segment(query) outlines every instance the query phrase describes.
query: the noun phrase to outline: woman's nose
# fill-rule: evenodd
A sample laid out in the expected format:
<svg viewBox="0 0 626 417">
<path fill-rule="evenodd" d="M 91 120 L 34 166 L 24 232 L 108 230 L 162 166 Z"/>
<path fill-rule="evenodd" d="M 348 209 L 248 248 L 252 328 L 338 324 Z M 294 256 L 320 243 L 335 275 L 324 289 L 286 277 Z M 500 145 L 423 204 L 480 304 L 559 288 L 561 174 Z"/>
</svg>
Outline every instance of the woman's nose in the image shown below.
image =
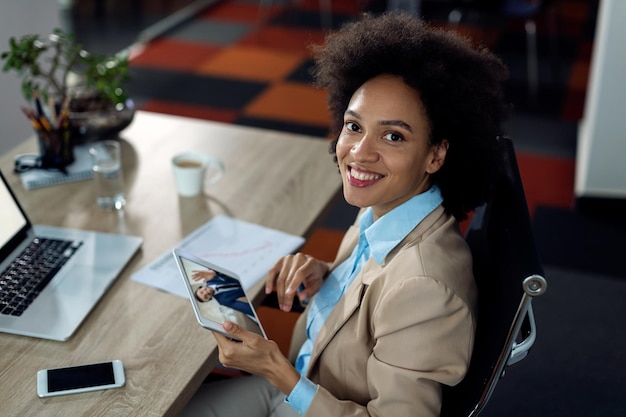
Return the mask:
<svg viewBox="0 0 626 417">
<path fill-rule="evenodd" d="M 351 148 L 351 152 L 355 160 L 371 160 L 377 158 L 377 152 L 374 141 L 372 137 L 367 135 L 363 135 Z"/>
</svg>

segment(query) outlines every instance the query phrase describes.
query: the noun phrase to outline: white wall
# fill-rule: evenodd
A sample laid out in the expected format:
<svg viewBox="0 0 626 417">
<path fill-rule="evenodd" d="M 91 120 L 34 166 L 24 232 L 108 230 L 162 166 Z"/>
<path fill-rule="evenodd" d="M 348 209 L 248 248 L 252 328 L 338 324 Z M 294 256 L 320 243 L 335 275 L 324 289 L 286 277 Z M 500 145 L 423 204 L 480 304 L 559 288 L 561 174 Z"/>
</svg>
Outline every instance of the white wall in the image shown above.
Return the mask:
<svg viewBox="0 0 626 417">
<path fill-rule="evenodd" d="M 584 116 L 579 126 L 575 189 L 576 197 L 607 198 L 626 198 L 626 80 L 626 19 L 626 0 L 601 0 L 600 3 L 590 73 L 589 86 L 585 105 Z"/>
<path fill-rule="evenodd" d="M 4 52 L 9 49 L 9 38 L 18 37 L 28 34 L 37 34 L 44 36 L 51 33 L 53 29 L 58 27 L 67 29 L 62 20 L 63 15 L 57 0 L 0 0 L 0 51 Z M 0 70 L 0 153 L 6 152 L 16 145 L 34 134 L 32 127 L 20 110 L 20 106 L 27 105 L 21 94 L 19 78 L 13 73 L 5 73 Z M 4 64 L 4 60 L 0 64 Z"/>
</svg>

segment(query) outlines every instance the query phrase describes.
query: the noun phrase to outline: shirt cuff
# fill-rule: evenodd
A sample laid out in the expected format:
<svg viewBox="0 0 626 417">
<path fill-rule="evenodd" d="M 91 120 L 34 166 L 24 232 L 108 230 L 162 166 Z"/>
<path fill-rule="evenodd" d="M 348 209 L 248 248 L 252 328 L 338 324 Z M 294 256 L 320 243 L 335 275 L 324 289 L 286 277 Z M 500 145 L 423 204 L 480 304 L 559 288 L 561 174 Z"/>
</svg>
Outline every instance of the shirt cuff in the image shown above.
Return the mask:
<svg viewBox="0 0 626 417">
<path fill-rule="evenodd" d="M 291 406 L 299 415 L 304 415 L 309 407 L 317 390 L 317 385 L 303 376 L 300 379 L 289 395 L 285 398 L 285 402 Z"/>
</svg>

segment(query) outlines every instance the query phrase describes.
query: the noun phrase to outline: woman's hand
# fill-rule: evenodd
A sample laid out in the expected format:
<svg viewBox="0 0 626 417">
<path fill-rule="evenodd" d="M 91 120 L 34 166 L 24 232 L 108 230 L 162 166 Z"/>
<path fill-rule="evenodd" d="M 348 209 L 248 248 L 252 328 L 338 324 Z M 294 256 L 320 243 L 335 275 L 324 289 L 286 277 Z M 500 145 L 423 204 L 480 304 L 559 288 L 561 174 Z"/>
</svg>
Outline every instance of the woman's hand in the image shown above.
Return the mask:
<svg viewBox="0 0 626 417">
<path fill-rule="evenodd" d="M 264 377 L 273 385 L 286 395 L 290 393 L 300 379 L 300 375 L 288 360 L 282 354 L 277 344 L 273 341 L 265 339 L 257 334 L 248 331 L 229 321 L 224 321 L 223 328 L 226 332 L 243 342 L 234 341 L 218 333 L 213 333 L 217 341 L 219 352 L 219 360 L 224 366 L 237 369 Z"/>
<path fill-rule="evenodd" d="M 301 301 L 308 299 L 318 292 L 322 284 L 330 269 L 330 264 L 316 259 L 311 256 L 300 253 L 293 255 L 288 255 L 280 258 L 277 262 L 268 272 L 266 279 L 266 294 L 276 291 L 280 308 L 285 311 L 290 311 L 293 303 L 293 298 L 297 295 Z M 302 283 L 304 288 L 297 292 Z"/>
</svg>

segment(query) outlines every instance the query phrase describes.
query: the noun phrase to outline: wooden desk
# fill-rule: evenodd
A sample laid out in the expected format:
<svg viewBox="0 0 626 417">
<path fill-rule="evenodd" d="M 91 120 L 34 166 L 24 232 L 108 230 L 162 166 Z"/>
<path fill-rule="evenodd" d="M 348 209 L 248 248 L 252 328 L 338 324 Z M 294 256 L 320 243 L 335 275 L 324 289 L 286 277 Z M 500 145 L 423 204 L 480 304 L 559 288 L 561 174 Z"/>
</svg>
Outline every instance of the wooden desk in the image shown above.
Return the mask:
<svg viewBox="0 0 626 417">
<path fill-rule="evenodd" d="M 321 139 L 150 113 L 138 112 L 132 125 L 121 134 L 127 196 L 127 207 L 123 212 L 106 211 L 97 207 L 91 180 L 26 191 L 12 171 L 13 159 L 16 154 L 37 151 L 34 137 L 0 158 L 0 167 L 33 223 L 138 235 L 144 238 L 143 247 L 69 342 L 56 342 L 0 333 L 0 413 L 4 416 L 176 416 L 217 362 L 217 351 L 213 336 L 197 324 L 187 300 L 129 280 L 132 272 L 144 266 L 176 244 L 180 239 L 218 213 L 304 236 L 340 191 L 341 185 L 337 169 L 328 153 L 328 141 Z M 108 360 L 119 359 L 125 363 L 127 381 L 125 388 L 45 399 L 38 398 L 36 392 L 36 372 L 43 368 Z M 212 186 L 208 197 L 179 198 L 176 193 L 169 161 L 174 154 L 186 150 L 206 151 L 223 159 L 226 171 L 221 181 Z M 249 295 L 260 294 L 262 286 L 260 282 Z"/>
</svg>

